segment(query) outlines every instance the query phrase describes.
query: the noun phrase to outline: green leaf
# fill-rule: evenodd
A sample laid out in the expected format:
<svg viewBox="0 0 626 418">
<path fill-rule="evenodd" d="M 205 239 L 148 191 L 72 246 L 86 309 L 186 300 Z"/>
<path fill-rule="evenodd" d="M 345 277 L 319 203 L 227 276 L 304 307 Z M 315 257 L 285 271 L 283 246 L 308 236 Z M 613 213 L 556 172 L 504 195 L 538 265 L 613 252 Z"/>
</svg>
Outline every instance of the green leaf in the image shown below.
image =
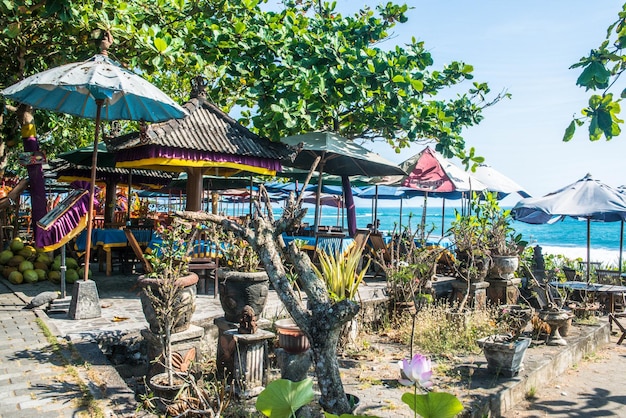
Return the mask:
<svg viewBox="0 0 626 418">
<path fill-rule="evenodd" d="M 405 78 L 401 75 L 397 75 L 393 77 L 392 81 L 396 83 L 400 83 L 405 81 Z"/>
<path fill-rule="evenodd" d="M 422 90 L 423 92 L 424 84 L 422 81 L 413 79 L 412 81 L 411 79 L 411 84 L 414 89 L 421 92 Z"/>
<path fill-rule="evenodd" d="M 160 53 L 164 52 L 167 48 L 168 46 L 165 40 L 161 38 L 155 38 L 154 41 L 154 45 L 158 52 Z"/>
<path fill-rule="evenodd" d="M 463 410 L 463 405 L 454 395 L 443 392 L 429 392 L 425 394 L 416 395 L 412 393 L 407 393 L 403 394 L 401 399 L 405 403 L 415 412 L 425 418 L 453 418 Z"/>
<path fill-rule="evenodd" d="M 600 61 L 593 61 L 585 68 L 577 80 L 576 84 L 583 87 L 586 87 L 586 90 L 593 89 L 602 89 L 608 87 L 608 83 L 611 74 Z"/>
<path fill-rule="evenodd" d="M 240 34 L 244 32 L 246 30 L 246 26 L 243 22 L 239 21 L 234 25 L 234 29 L 236 34 Z"/>
<path fill-rule="evenodd" d="M 569 125 L 566 129 L 563 139 L 564 142 L 568 142 L 572 139 L 576 129 L 576 124 L 574 120 L 572 120 Z"/>
<path fill-rule="evenodd" d="M 292 382 L 286 379 L 279 379 L 271 382 L 266 387 L 259 395 L 256 402 L 256 406 L 257 410 L 266 416 L 272 418 L 287 418 L 295 416 L 295 412 L 301 407 L 309 403 L 314 399 L 313 384 L 313 380 L 309 378 L 298 382 Z"/>
</svg>

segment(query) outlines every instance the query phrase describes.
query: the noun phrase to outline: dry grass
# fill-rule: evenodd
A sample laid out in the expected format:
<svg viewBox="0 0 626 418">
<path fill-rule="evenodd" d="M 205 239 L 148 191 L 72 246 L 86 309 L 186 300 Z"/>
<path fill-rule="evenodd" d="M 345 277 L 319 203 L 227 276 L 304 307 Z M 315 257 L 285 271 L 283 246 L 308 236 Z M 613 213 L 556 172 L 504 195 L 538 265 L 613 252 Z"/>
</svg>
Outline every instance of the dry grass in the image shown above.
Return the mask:
<svg viewBox="0 0 626 418">
<path fill-rule="evenodd" d="M 413 352 L 427 353 L 432 355 L 450 356 L 480 352 L 475 340 L 499 332 L 496 322 L 496 311 L 491 309 L 472 311 L 461 314 L 453 314 L 447 304 L 432 304 L 425 307 L 415 314 L 415 318 L 409 312 L 396 316 L 386 331 L 387 336 L 393 341 L 404 344 L 410 345 L 413 337 Z"/>
</svg>

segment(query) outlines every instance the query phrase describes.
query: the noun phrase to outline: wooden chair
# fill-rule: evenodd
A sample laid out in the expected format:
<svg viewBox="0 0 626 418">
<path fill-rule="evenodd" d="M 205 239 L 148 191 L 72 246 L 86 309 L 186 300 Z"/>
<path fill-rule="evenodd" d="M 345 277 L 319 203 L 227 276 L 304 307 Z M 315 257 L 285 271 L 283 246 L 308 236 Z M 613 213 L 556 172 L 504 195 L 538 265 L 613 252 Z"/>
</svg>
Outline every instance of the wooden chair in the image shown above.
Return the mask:
<svg viewBox="0 0 626 418">
<path fill-rule="evenodd" d="M 581 277 L 579 273 L 575 269 L 568 267 L 563 267 L 562 269 L 567 281 L 580 281 Z"/>
<path fill-rule="evenodd" d="M 143 268 L 145 273 L 150 273 L 153 271 L 151 263 L 145 258 L 144 251 L 140 245 L 132 231 L 128 228 L 124 228 L 124 232 L 127 239 L 130 247 L 134 254 L 136 259 L 141 262 Z"/>
<path fill-rule="evenodd" d="M 619 271 L 615 270 L 595 269 L 598 284 L 617 285 L 622 285 L 621 277 L 621 273 Z"/>
<path fill-rule="evenodd" d="M 113 215 L 113 217 L 112 222 L 105 224 L 105 228 L 118 229 L 124 228 L 126 226 L 127 214 L 126 212 L 120 211 L 115 211 Z"/>
<path fill-rule="evenodd" d="M 618 333 L 622 332 L 617 342 L 620 346 L 626 337 L 626 325 L 619 321 L 626 319 L 626 313 L 611 313 L 608 315 L 610 327 L 614 325 L 619 329 Z"/>
<path fill-rule="evenodd" d="M 385 242 L 383 237 L 381 233 L 371 233 L 367 244 L 371 249 L 375 253 L 380 260 L 381 256 L 386 265 L 387 264 L 391 263 L 391 254 L 388 246 Z"/>
<path fill-rule="evenodd" d="M 622 284 L 621 273 L 617 270 L 596 269 L 597 284 L 600 284 L 614 286 L 621 286 Z M 605 305 L 608 305 L 607 310 L 612 313 L 616 311 L 623 312 L 626 308 L 626 293 L 612 292 L 608 297 Z"/>
<path fill-rule="evenodd" d="M 318 262 L 318 251 L 324 251 L 328 254 L 340 255 L 343 251 L 343 242 L 346 236 L 342 233 L 332 232 L 318 232 L 315 236 L 315 241 L 313 258 L 313 262 Z"/>
<path fill-rule="evenodd" d="M 194 234 L 192 241 L 192 246 L 190 254 L 191 258 L 189 265 L 189 270 L 195 272 L 199 275 L 198 289 L 198 293 L 204 294 L 208 294 L 207 279 L 213 278 L 214 284 L 214 299 L 218 294 L 218 280 L 217 271 L 219 264 L 219 244 L 210 240 L 206 231 L 201 230 L 197 230 Z"/>
<path fill-rule="evenodd" d="M 370 250 L 371 256 L 376 261 L 373 264 L 375 272 L 374 277 L 375 278 L 379 276 L 385 276 L 385 274 L 381 267 L 381 265 L 387 266 L 391 264 L 391 252 L 381 233 L 377 232 L 372 232 L 369 236 L 366 246 Z"/>
<path fill-rule="evenodd" d="M 361 270 L 363 265 L 364 257 L 368 257 L 364 250 L 367 244 L 370 234 L 371 233 L 369 229 L 357 229 L 353 237 L 356 247 L 362 251 L 361 259 L 358 267 L 359 271 Z"/>
</svg>

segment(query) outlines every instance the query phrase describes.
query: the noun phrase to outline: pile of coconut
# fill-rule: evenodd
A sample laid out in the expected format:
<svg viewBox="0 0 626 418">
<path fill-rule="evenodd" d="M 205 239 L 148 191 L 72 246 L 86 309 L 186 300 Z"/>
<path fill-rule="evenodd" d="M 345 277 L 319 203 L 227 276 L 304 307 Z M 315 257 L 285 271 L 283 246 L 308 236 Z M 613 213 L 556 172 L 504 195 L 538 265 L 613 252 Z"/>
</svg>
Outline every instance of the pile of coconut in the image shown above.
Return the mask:
<svg viewBox="0 0 626 418">
<path fill-rule="evenodd" d="M 30 283 L 46 280 L 56 283 L 60 283 L 61 279 L 61 254 L 54 257 L 52 252 L 45 252 L 30 245 L 25 244 L 21 238 L 15 238 L 9 243 L 8 248 L 0 253 L 0 270 L 3 276 L 13 284 Z M 84 275 L 84 267 L 79 267 L 77 260 L 67 256 L 65 260 L 66 270 L 66 283 L 73 283 Z"/>
</svg>

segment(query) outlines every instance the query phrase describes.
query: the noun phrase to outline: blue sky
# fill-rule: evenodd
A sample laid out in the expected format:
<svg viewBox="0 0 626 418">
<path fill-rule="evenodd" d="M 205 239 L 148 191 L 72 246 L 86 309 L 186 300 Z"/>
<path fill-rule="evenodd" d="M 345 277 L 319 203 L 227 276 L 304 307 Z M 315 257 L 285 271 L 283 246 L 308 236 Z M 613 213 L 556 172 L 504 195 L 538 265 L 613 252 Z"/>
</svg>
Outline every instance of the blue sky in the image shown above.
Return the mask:
<svg viewBox="0 0 626 418">
<path fill-rule="evenodd" d="M 580 179 L 587 173 L 612 186 L 626 185 L 626 134 L 607 142 L 603 140 L 592 143 L 586 137 L 587 130 L 579 128 L 575 138 L 569 143 L 562 143 L 563 133 L 573 114 L 578 112 L 587 104 L 587 93 L 574 84 L 580 72 L 568 68 L 604 40 L 607 26 L 614 21 L 623 3 L 612 0 L 593 1 L 563 0 L 514 2 L 510 1 L 467 1 L 453 0 L 431 1 L 413 0 L 406 3 L 415 8 L 408 12 L 409 22 L 396 27 L 393 39 L 386 41 L 391 45 L 407 43 L 413 36 L 422 41 L 433 56 L 436 69 L 454 60 L 463 61 L 474 66 L 475 81 L 488 82 L 494 94 L 504 89 L 513 95 L 511 100 L 505 100 L 484 112 L 485 118 L 479 126 L 468 129 L 464 134 L 468 146 L 476 147 L 479 154 L 485 157 L 488 164 L 517 181 L 535 196 L 540 196 Z M 375 145 L 374 150 L 394 162 L 400 162 L 422 149 L 423 145 L 415 146 L 399 155 L 382 145 Z M 373 7 L 377 2 L 338 0 L 338 10 L 345 14 L 367 4 Z M 623 80 L 618 87 L 619 91 L 624 88 Z M 626 119 L 626 108 L 621 115 Z"/>
</svg>

